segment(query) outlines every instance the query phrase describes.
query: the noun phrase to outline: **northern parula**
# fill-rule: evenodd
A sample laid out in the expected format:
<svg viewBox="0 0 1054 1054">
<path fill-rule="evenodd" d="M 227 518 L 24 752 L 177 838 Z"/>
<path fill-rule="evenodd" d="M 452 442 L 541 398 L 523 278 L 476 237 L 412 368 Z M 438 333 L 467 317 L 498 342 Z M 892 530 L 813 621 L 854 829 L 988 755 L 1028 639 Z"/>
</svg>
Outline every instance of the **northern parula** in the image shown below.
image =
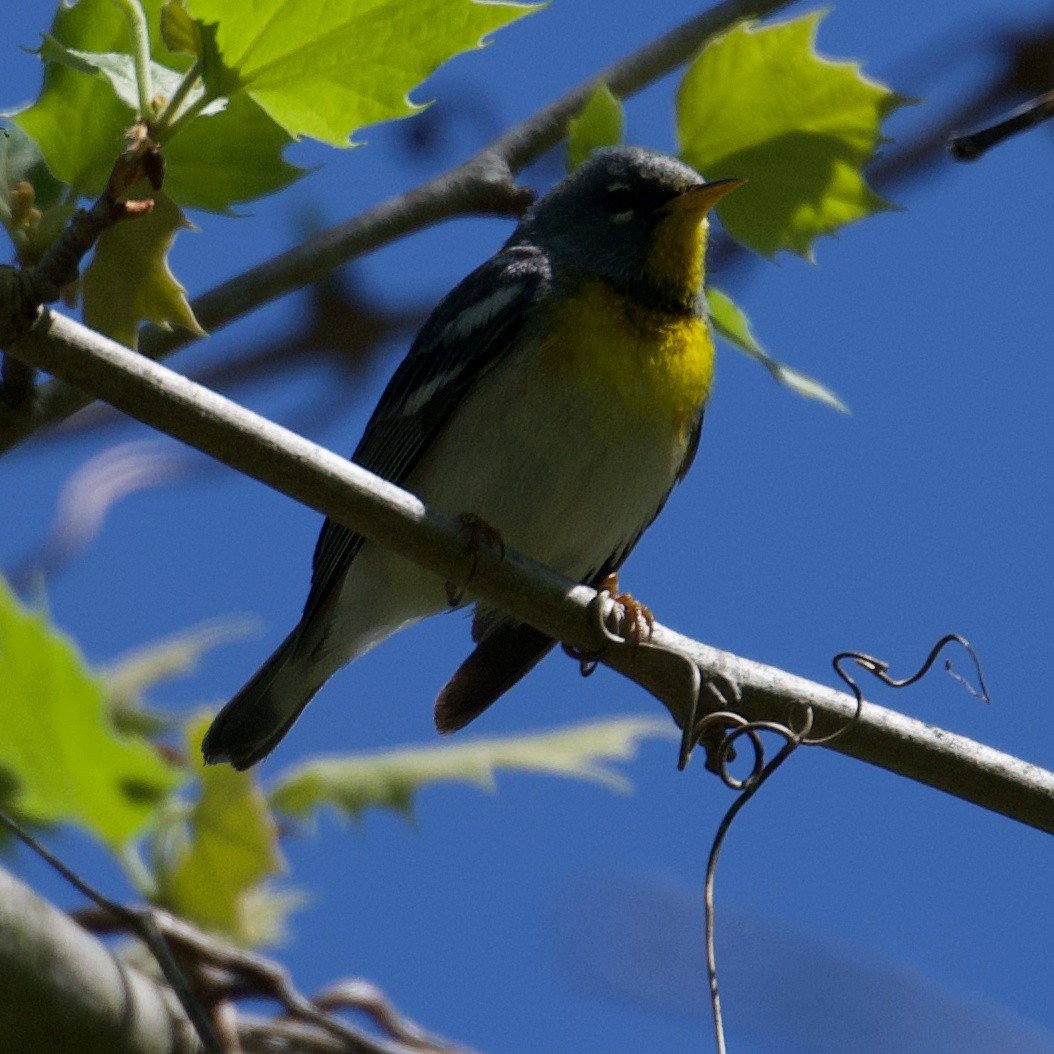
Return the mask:
<svg viewBox="0 0 1054 1054">
<path fill-rule="evenodd" d="M 500 533 L 501 542 L 580 581 L 596 585 L 618 569 L 693 461 L 712 379 L 714 354 L 702 286 L 709 209 L 742 180 L 703 181 L 695 171 L 673 158 L 633 147 L 600 150 L 531 207 L 503 247 L 450 292 L 429 317 L 386 388 L 353 455 L 354 462 L 418 495 L 428 505 L 454 516 L 466 513 Z M 203 742 L 204 759 L 246 768 L 270 753 L 331 674 L 399 629 L 450 606 L 441 578 L 328 519 L 316 545 L 310 591 L 299 624 L 215 719 Z M 445 733 L 466 725 L 532 668 L 557 642 L 500 611 L 477 604 L 472 630 L 476 647 L 436 700 L 436 726 Z"/>
</svg>

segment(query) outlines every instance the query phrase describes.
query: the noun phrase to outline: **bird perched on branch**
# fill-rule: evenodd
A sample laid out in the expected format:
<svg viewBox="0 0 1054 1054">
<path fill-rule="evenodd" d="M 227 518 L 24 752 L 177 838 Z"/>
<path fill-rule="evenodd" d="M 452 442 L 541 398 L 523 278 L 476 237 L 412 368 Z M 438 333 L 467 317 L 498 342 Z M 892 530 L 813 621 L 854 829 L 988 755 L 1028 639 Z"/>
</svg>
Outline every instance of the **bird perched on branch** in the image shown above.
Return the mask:
<svg viewBox="0 0 1054 1054">
<path fill-rule="evenodd" d="M 451 515 L 463 514 L 499 533 L 503 543 L 579 581 L 598 585 L 619 568 L 694 459 L 713 372 L 713 350 L 702 287 L 709 210 L 742 180 L 703 181 L 691 168 L 672 158 L 633 147 L 599 151 L 530 208 L 503 247 L 448 294 L 429 317 L 380 399 L 352 460 L 417 494 L 426 504 Z M 331 674 L 397 630 L 451 605 L 441 578 L 328 519 L 315 548 L 310 592 L 299 624 L 215 719 L 202 744 L 205 759 L 246 768 L 271 752 Z M 552 638 L 498 610 L 479 604 L 472 624 L 475 647 L 436 701 L 435 724 L 444 733 L 463 727 L 529 671 L 556 643 Z"/>
</svg>

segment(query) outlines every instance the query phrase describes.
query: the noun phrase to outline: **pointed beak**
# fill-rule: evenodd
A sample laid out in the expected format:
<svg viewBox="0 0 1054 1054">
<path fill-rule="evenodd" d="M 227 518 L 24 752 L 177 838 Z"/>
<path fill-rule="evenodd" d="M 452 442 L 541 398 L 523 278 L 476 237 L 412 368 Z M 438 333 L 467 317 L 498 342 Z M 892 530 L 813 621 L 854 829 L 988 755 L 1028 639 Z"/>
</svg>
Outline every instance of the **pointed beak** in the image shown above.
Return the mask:
<svg viewBox="0 0 1054 1054">
<path fill-rule="evenodd" d="M 709 212 L 720 200 L 746 183 L 747 179 L 737 178 L 726 178 L 692 186 L 661 207 L 658 212 L 665 214 L 684 214 L 702 216 Z"/>
</svg>

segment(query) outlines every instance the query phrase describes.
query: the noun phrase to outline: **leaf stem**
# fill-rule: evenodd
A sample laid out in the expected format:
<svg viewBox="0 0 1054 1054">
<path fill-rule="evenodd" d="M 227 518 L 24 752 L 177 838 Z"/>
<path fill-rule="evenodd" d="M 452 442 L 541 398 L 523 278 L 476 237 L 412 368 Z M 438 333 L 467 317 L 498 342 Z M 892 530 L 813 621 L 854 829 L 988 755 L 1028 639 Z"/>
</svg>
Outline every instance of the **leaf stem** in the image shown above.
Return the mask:
<svg viewBox="0 0 1054 1054">
<path fill-rule="evenodd" d="M 168 130 L 174 123 L 180 107 L 201 77 L 202 69 L 202 63 L 200 56 L 186 72 L 176 90 L 165 105 L 153 128 L 155 138 L 162 139 L 171 138 Z"/>
<path fill-rule="evenodd" d="M 132 38 L 132 52 L 135 65 L 139 100 L 140 116 L 148 122 L 153 116 L 153 92 L 151 68 L 151 54 L 148 24 L 144 10 L 139 0 L 114 0 L 124 9 L 127 16 Z"/>
<path fill-rule="evenodd" d="M 191 121 L 200 115 L 202 111 L 215 100 L 206 92 L 185 108 L 181 114 L 166 127 L 157 128 L 154 138 L 161 146 L 168 142 Z"/>
</svg>

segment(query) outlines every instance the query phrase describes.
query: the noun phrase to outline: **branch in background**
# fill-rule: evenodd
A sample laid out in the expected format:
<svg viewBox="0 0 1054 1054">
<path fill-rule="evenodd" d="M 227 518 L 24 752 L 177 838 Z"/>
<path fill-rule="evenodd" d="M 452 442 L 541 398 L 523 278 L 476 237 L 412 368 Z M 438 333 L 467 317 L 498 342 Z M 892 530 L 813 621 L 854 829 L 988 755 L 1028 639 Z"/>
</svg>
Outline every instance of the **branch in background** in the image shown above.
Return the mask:
<svg viewBox="0 0 1054 1054">
<path fill-rule="evenodd" d="M 311 283 L 351 259 L 412 232 L 452 217 L 481 214 L 517 214 L 528 203 L 523 190 L 515 185 L 511 176 L 565 137 L 568 119 L 582 107 L 600 77 L 621 97 L 631 95 L 689 59 L 708 38 L 747 18 L 758 18 L 787 5 L 791 0 L 725 0 L 593 77 L 523 123 L 510 130 L 466 162 L 430 182 L 310 238 L 298 246 L 226 282 L 192 302 L 193 313 L 205 330 L 213 332 L 261 305 Z M 58 382 L 40 388 L 32 402 L 0 417 L 0 451 L 9 449 L 43 426 L 65 418 L 90 401 L 84 393 Z M 196 338 L 192 333 L 148 327 L 144 332 L 139 351 L 153 359 L 161 359 Z"/>
<path fill-rule="evenodd" d="M 449 581 L 464 582 L 473 570 L 472 593 L 587 655 L 593 655 L 647 689 L 666 706 L 680 727 L 707 712 L 692 684 L 699 679 L 733 684 L 739 697 L 734 708 L 748 719 L 790 723 L 799 707 L 813 710 L 815 737 L 845 729 L 828 747 L 916 780 L 1045 831 L 1054 832 L 1054 774 L 983 745 L 869 703 L 861 705 L 844 693 L 708 646 L 656 624 L 650 644 L 635 646 L 611 641 L 596 616 L 617 614 L 617 604 L 597 600 L 597 593 L 509 550 L 502 555 L 486 547 L 469 556 L 459 522 L 425 508 L 417 498 L 355 465 L 65 317 L 47 312 L 11 350 L 26 362 L 112 403 L 132 416 L 195 447 L 385 545 Z"/>
<path fill-rule="evenodd" d="M 1050 91 L 1025 105 L 995 124 L 973 133 L 954 137 L 949 144 L 951 155 L 958 161 L 976 160 L 994 146 L 1019 133 L 1054 117 L 1054 91 Z"/>
</svg>

